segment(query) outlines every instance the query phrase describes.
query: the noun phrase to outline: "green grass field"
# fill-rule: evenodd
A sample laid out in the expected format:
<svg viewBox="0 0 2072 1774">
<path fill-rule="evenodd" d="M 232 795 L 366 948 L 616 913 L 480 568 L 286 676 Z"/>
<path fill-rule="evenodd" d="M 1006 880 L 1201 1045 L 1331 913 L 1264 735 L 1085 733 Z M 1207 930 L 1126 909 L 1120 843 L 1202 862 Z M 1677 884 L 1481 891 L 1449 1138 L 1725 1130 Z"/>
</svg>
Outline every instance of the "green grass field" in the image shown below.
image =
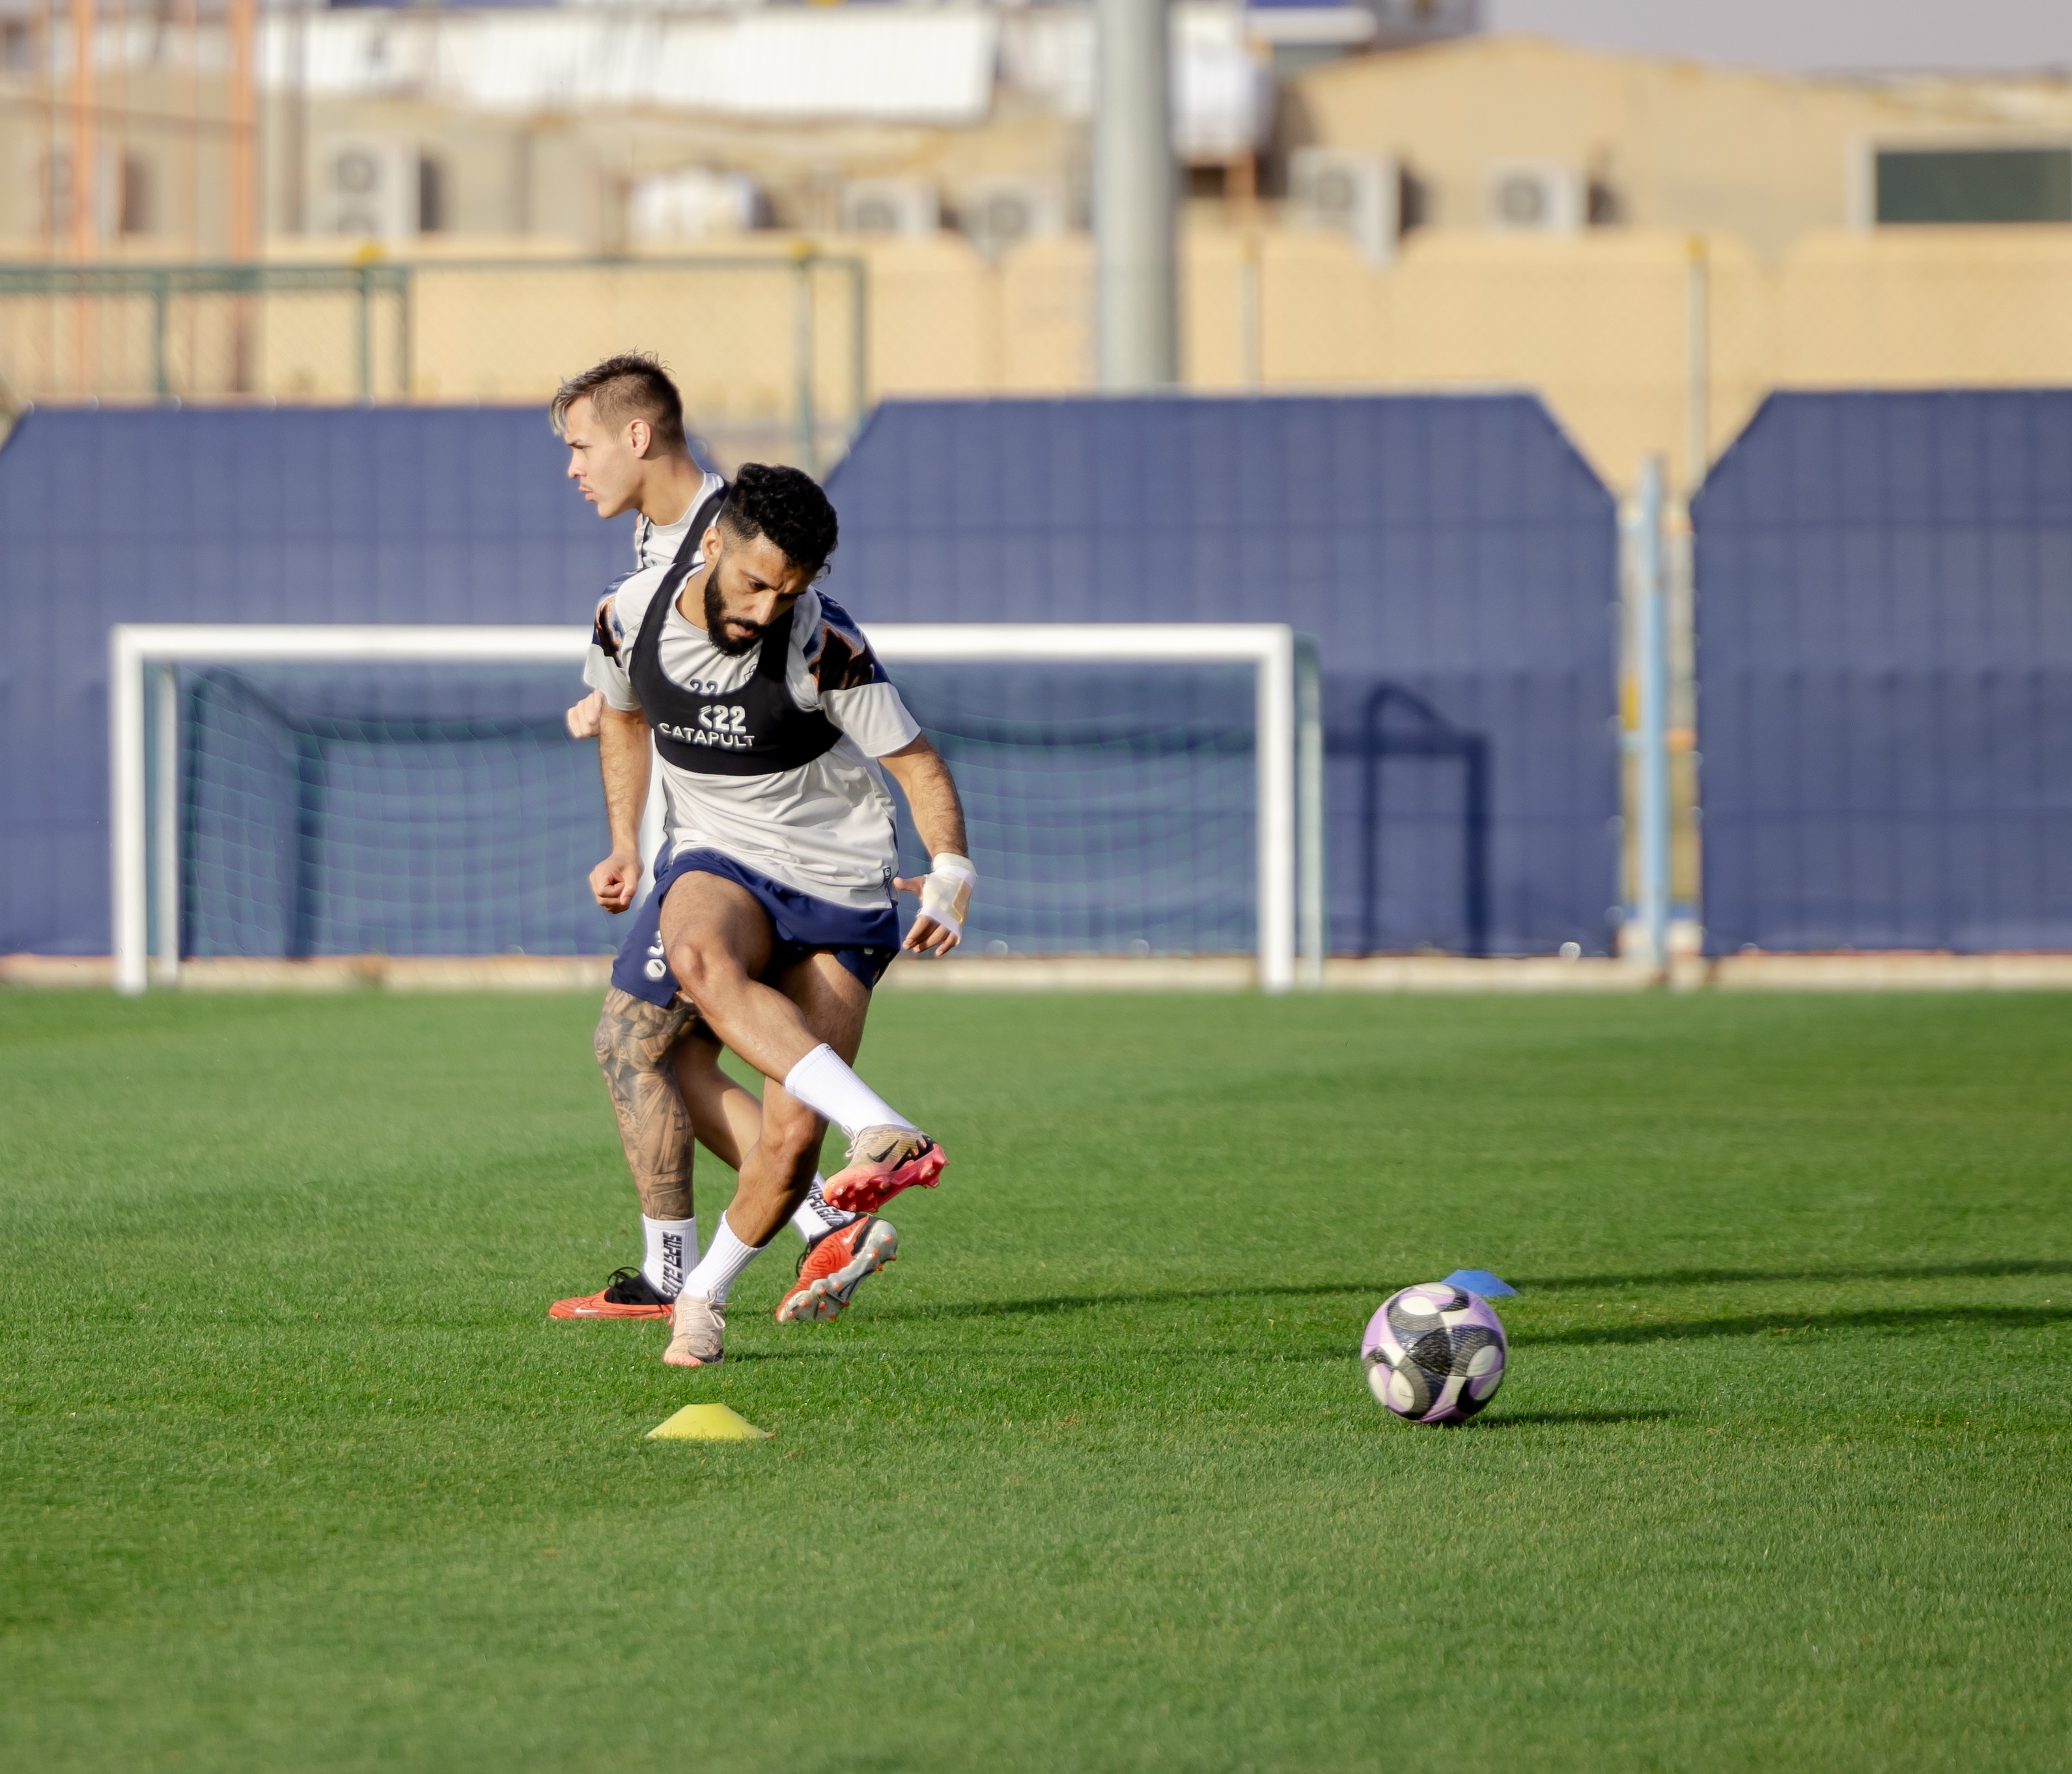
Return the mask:
<svg viewBox="0 0 2072 1774">
<path fill-rule="evenodd" d="M 2072 1002 L 2058 998 L 888 999 L 876 1012 L 863 1069 L 944 1138 L 955 1162 L 942 1190 L 897 1204 L 904 1256 L 839 1325 L 779 1329 L 767 1316 L 796 1250 L 789 1234 L 737 1290 L 724 1370 L 665 1369 L 658 1325 L 549 1323 L 545 1306 L 635 1257 L 635 1209 L 587 1047 L 594 1003 L 565 998 L 112 999 L 13 994 L 0 999 L 0 1759 L 10 1769 L 1065 1769 L 2063 1770 L 2072 1755 Z M 1362 1323 L 1387 1291 L 1466 1263 L 1512 1278 L 1511 1377 L 1482 1418 L 1457 1431 L 1407 1428 L 1371 1402 L 1353 1356 Z M 643 1433 L 682 1403 L 711 1397 L 777 1432 L 758 1445 L 654 1444 Z M 731 1186 L 714 1165 L 701 1192 L 708 1221 Z"/>
</svg>

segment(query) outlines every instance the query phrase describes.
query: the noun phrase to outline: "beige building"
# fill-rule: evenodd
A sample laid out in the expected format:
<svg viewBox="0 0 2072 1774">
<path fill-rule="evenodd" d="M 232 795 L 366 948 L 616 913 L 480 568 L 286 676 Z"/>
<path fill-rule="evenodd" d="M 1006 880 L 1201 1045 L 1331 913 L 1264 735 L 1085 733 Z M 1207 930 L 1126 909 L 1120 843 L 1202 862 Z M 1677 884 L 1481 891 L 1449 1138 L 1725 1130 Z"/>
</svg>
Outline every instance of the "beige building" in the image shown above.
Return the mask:
<svg viewBox="0 0 2072 1774">
<path fill-rule="evenodd" d="M 1931 150 L 1995 158 L 1969 167 L 1971 183 L 2014 180 L 2056 183 L 2056 220 L 2072 220 L 2072 189 L 2062 182 L 2072 136 L 2072 77 L 1846 80 L 1794 77 L 1576 49 L 1531 38 L 1481 37 L 1392 55 L 1343 61 L 1296 77 L 1285 90 L 1276 144 L 1284 158 L 1310 146 L 1375 157 L 1400 174 L 1409 230 L 1571 232 L 1598 226 L 1728 234 L 1772 258 L 1810 234 L 1875 223 L 1882 153 L 1887 205 L 1904 198 L 1894 175 L 1938 172 L 1906 158 Z M 1967 168 L 1941 167 L 1962 187 Z"/>
<path fill-rule="evenodd" d="M 895 55 L 876 73 L 836 8 L 768 14 L 811 42 L 845 116 L 770 115 L 791 88 L 757 81 L 752 33 L 731 48 L 710 19 L 638 39 L 635 21 L 538 16 L 492 39 L 463 16 L 332 15 L 286 80 L 290 40 L 270 39 L 260 121 L 267 258 L 415 268 L 365 310 L 350 291 L 97 300 L 0 292 L 0 393 L 37 398 L 231 393 L 298 399 L 538 400 L 582 362 L 630 345 L 660 351 L 722 452 L 832 454 L 862 395 L 1074 391 L 1092 384 L 1091 245 L 1085 232 L 1084 14 L 1053 8 L 1038 27 L 948 7 L 920 19 L 947 47 L 925 70 Z M 2072 382 L 2072 83 L 2059 80 L 1809 81 L 1486 36 L 1338 60 L 1285 80 L 1257 201 L 1231 176 L 1252 101 L 1222 14 L 1199 7 L 1194 135 L 1199 168 L 1182 233 L 1182 379 L 1204 389 L 1529 388 L 1541 393 L 1604 479 L 1625 487 L 1651 450 L 1688 487 L 1771 388 Z M 98 240 L 102 257 L 157 261 L 222 253 L 220 211 L 198 200 L 222 134 L 158 124 L 101 140 L 145 167 Z M 47 106 L 0 112 L 12 180 L 0 216 L 18 262 L 51 253 L 38 180 L 64 138 Z M 135 72 L 132 91 L 163 117 L 221 101 L 220 76 Z M 1019 216 L 989 233 L 982 205 L 1019 195 Z M 807 67 L 773 39 L 771 67 Z"/>
</svg>

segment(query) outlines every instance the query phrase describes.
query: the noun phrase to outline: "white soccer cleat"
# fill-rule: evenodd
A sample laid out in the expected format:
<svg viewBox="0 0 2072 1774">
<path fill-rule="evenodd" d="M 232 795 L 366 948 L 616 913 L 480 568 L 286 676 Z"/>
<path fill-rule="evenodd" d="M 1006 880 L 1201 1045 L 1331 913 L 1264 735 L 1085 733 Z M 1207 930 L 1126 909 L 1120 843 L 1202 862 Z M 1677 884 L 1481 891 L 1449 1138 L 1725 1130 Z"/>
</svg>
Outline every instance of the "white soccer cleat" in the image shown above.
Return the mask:
<svg viewBox="0 0 2072 1774">
<path fill-rule="evenodd" d="M 823 1186 L 823 1197 L 830 1205 L 850 1212 L 872 1213 L 897 1194 L 911 1187 L 934 1187 L 948 1159 L 934 1140 L 916 1129 L 879 1126 L 860 1130 L 849 1146 L 849 1163 Z"/>
<path fill-rule="evenodd" d="M 685 1291 L 678 1295 L 672 1314 L 672 1334 L 662 1358 L 666 1364 L 682 1367 L 718 1365 L 723 1360 L 724 1317 L 711 1301 Z"/>
</svg>

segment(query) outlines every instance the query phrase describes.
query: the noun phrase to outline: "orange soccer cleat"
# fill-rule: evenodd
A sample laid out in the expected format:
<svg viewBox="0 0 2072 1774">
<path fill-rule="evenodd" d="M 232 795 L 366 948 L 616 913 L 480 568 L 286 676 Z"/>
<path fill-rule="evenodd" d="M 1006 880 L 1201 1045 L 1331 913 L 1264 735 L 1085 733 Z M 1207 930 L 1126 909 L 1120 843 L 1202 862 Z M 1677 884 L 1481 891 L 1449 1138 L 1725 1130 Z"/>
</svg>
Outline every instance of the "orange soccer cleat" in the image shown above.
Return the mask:
<svg viewBox="0 0 2072 1774">
<path fill-rule="evenodd" d="M 867 1214 L 840 1229 L 826 1233 L 801 1256 L 796 1282 L 775 1308 L 775 1317 L 780 1324 L 813 1319 L 832 1321 L 849 1304 L 862 1281 L 897 1259 L 897 1230 L 887 1221 Z"/>
<path fill-rule="evenodd" d="M 673 1300 L 658 1293 L 639 1269 L 622 1268 L 614 1272 L 606 1288 L 591 1294 L 557 1300 L 549 1307 L 549 1319 L 562 1320 L 606 1319 L 654 1319 L 671 1317 Z"/>
<path fill-rule="evenodd" d="M 870 1214 L 903 1189 L 916 1186 L 934 1187 L 948 1160 L 939 1147 L 923 1133 L 911 1128 L 882 1126 L 861 1129 L 849 1144 L 847 1165 L 824 1185 L 823 1197 L 829 1204 L 845 1211 Z"/>
</svg>

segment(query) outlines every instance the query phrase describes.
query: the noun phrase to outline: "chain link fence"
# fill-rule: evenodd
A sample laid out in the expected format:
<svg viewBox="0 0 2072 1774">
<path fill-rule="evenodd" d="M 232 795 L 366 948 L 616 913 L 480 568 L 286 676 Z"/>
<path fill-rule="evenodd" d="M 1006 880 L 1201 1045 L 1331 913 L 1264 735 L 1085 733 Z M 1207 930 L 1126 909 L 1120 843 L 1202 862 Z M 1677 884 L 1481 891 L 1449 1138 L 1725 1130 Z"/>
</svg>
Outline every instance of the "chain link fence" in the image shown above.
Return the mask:
<svg viewBox="0 0 2072 1774">
<path fill-rule="evenodd" d="M 493 260 L 337 265 L 0 265 L 0 383 L 10 405 L 73 401 L 545 402 L 562 377 L 627 348 L 652 349 L 668 364 L 684 393 L 689 422 L 709 455 L 728 467 L 746 459 L 778 459 L 821 469 L 837 458 L 867 405 L 867 280 L 860 260 L 804 253 L 691 259 Z"/>
</svg>

